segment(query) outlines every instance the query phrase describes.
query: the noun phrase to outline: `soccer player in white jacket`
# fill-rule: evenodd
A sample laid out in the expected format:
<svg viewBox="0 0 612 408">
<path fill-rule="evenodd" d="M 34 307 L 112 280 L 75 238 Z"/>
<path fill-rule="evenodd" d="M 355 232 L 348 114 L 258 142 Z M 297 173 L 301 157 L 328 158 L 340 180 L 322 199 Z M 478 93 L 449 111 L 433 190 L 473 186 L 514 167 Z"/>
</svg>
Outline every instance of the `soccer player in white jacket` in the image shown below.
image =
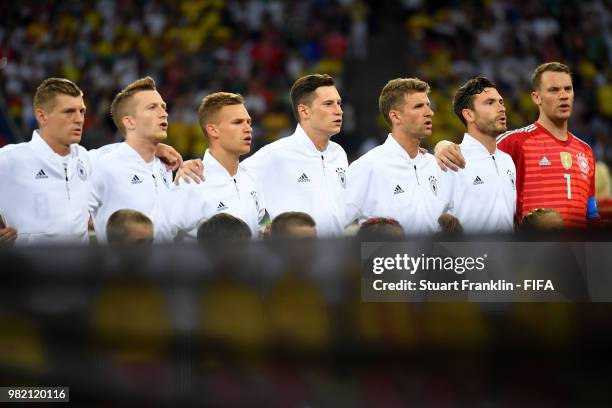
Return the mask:
<svg viewBox="0 0 612 408">
<path fill-rule="evenodd" d="M 434 156 L 419 149 L 421 140 L 432 135 L 433 114 L 428 95 L 430 88 L 428 84 L 416 78 L 399 78 L 389 81 L 384 87 L 379 98 L 379 110 L 392 130 L 384 144 L 373 149 L 351 164 L 348 173 L 347 202 L 347 222 L 377 217 L 393 218 L 399 222 L 407 235 L 427 235 L 439 231 L 438 217 L 444 212 L 448 202 L 448 188 L 443 184 L 442 173 L 436 162 Z"/>
<path fill-rule="evenodd" d="M 513 231 L 513 219 L 516 203 L 516 169 L 511 157 L 496 147 L 496 137 L 506 131 L 506 116 L 503 98 L 496 89 L 495 84 L 485 77 L 477 77 L 469 80 L 458 89 L 453 100 L 453 110 L 467 129 L 460 147 L 466 162 L 466 168 L 444 174 L 451 188 L 450 212 L 458 218 L 466 233 L 486 233 L 509 232 Z"/>
<path fill-rule="evenodd" d="M 111 144 L 95 150 L 87 151 L 79 145 L 82 134 L 85 110 L 82 92 L 76 84 L 66 78 L 47 78 L 39 85 L 34 96 L 34 113 L 40 128 L 33 132 L 31 142 L 8 145 L 0 150 L 0 243 L 16 240 L 17 244 L 38 243 L 89 243 L 87 230 L 93 169 L 97 167 L 99 157 L 117 148 L 120 144 Z M 179 153 L 170 146 L 159 144 L 155 154 L 173 168 L 182 165 L 184 175 L 189 178 L 198 165 L 194 161 L 183 163 Z"/>
<path fill-rule="evenodd" d="M 150 217 L 152 212 L 161 193 L 169 189 L 172 183 L 172 174 L 155 154 L 158 145 L 167 138 L 168 116 L 164 100 L 156 89 L 154 80 L 148 76 L 130 84 L 116 95 L 111 105 L 111 114 L 115 124 L 125 138 L 125 142 L 110 152 L 99 157 L 92 179 L 92 190 L 90 207 L 94 220 L 94 227 L 99 241 L 105 242 L 107 221 L 114 212 L 121 209 L 129 209 L 139 211 Z"/>
<path fill-rule="evenodd" d="M 205 151 L 203 161 L 206 171 L 206 179 L 199 184 L 179 182 L 179 186 L 164 194 L 153 214 L 155 242 L 167 242 L 196 239 L 199 225 L 216 214 L 227 213 L 244 221 L 249 227 L 253 238 L 259 237 L 259 224 L 265 214 L 264 195 L 258 179 L 254 173 L 239 163 L 239 157 L 250 152 L 252 140 L 251 118 L 244 105 L 244 98 L 238 94 L 219 92 L 205 96 L 198 110 L 199 123 L 211 147 Z"/>
<path fill-rule="evenodd" d="M 299 78 L 293 85 L 290 92 L 293 109 L 298 124 L 294 134 L 265 146 L 243 162 L 245 167 L 255 172 L 262 183 L 267 202 L 266 208 L 272 219 L 282 213 L 289 211 L 300 211 L 309 214 L 316 222 L 317 236 L 322 237 L 340 236 L 344 234 L 345 220 L 345 202 L 348 162 L 344 148 L 329 139 L 341 131 L 343 112 L 341 106 L 341 99 L 332 77 L 320 74 L 314 74 Z"/>
<path fill-rule="evenodd" d="M 70 80 L 59 78 L 48 78 L 39 85 L 34 97 L 34 113 L 40 129 L 34 131 L 30 142 L 7 146 L 0 150 L 0 219 L 0 239 L 14 239 L 16 229 L 17 237 L 16 243 L 88 242 L 87 224 L 89 216 L 87 206 L 90 189 L 91 166 L 86 150 L 79 145 L 83 129 L 85 110 L 82 91 Z"/>
<path fill-rule="evenodd" d="M 254 172 L 260 180 L 266 200 L 266 209 L 272 219 L 283 212 L 296 211 L 308 213 L 316 222 L 318 237 L 335 237 L 344 235 L 345 219 L 345 202 L 348 162 L 344 148 L 329 139 L 341 131 L 343 112 L 341 106 L 341 99 L 332 77 L 324 74 L 312 74 L 297 79 L 291 89 L 290 94 L 295 118 L 298 122 L 295 132 L 287 137 L 266 145 L 241 163 L 247 169 Z M 195 178 L 198 173 L 189 171 L 190 178 Z M 204 170 L 208 178 L 208 169 Z"/>
</svg>

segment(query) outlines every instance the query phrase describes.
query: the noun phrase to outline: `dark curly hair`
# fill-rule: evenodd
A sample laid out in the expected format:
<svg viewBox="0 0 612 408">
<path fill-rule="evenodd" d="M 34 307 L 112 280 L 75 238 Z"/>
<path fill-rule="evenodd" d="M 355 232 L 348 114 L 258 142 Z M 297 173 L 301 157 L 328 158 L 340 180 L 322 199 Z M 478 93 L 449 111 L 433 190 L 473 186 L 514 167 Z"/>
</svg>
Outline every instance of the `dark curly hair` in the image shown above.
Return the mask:
<svg viewBox="0 0 612 408">
<path fill-rule="evenodd" d="M 483 92 L 485 88 L 496 88 L 496 85 L 492 81 L 485 77 L 476 77 L 469 80 L 458 89 L 453 98 L 453 110 L 454 112 L 466 127 L 467 123 L 462 113 L 463 109 L 469 109 L 474 110 L 474 96 Z"/>
</svg>

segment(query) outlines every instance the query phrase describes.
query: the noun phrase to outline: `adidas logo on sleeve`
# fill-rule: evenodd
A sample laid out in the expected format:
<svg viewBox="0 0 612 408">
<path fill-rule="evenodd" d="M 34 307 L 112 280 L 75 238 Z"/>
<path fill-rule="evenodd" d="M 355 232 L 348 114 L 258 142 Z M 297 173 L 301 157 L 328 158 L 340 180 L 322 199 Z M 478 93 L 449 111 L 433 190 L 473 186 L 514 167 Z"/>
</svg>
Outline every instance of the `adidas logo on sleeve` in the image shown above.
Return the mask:
<svg viewBox="0 0 612 408">
<path fill-rule="evenodd" d="M 131 184 L 140 184 L 142 183 L 142 179 L 141 181 L 140 178 L 136 175 L 134 175 L 131 181 Z"/>
<path fill-rule="evenodd" d="M 477 177 L 474 180 L 473 185 L 479 185 L 484 184 L 484 182 L 479 176 L 475 176 Z"/>
<path fill-rule="evenodd" d="M 35 179 L 48 179 L 48 177 L 43 169 L 42 169 L 35 175 Z"/>
<path fill-rule="evenodd" d="M 404 191 L 398 184 L 394 190 L 394 195 L 400 194 L 405 192 Z"/>
<path fill-rule="evenodd" d="M 310 182 L 309 178 L 308 177 L 304 172 L 300 177 L 299 176 L 298 182 L 302 183 L 303 182 Z"/>
</svg>

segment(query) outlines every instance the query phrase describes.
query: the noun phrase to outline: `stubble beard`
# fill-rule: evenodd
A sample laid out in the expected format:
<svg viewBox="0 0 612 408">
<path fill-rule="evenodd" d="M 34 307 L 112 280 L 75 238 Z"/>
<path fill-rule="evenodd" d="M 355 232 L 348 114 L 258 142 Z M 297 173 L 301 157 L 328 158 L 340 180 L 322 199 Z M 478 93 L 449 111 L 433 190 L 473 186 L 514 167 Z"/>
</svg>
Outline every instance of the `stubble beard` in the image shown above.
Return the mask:
<svg viewBox="0 0 612 408">
<path fill-rule="evenodd" d="M 507 131 L 507 127 L 503 125 L 497 125 L 497 119 L 493 119 L 484 123 L 480 122 L 479 124 L 477 121 L 477 129 L 482 133 L 488 136 L 495 138 L 501 134 Z"/>
</svg>

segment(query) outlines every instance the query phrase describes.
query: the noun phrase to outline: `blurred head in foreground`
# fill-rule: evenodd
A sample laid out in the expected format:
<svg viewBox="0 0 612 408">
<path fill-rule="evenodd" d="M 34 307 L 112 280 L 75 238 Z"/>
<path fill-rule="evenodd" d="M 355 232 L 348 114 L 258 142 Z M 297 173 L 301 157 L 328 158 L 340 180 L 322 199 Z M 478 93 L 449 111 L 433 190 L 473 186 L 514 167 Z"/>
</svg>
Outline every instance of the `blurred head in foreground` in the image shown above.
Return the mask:
<svg viewBox="0 0 612 408">
<path fill-rule="evenodd" d="M 127 209 L 122 209 L 113 213 L 108 220 L 106 228 L 108 244 L 110 245 L 122 246 L 127 245 L 150 245 L 153 241 L 153 223 L 146 215 L 138 211 Z"/>
<path fill-rule="evenodd" d="M 291 211 L 282 213 L 275 217 L 271 224 L 270 231 L 270 237 L 275 238 L 316 238 L 316 224 L 313 218 L 309 214 L 302 212 L 295 212 Z"/>
<path fill-rule="evenodd" d="M 519 226 L 519 231 L 524 232 L 536 232 L 559 231 L 564 229 L 563 221 L 559 213 L 553 209 L 549 208 L 538 208 L 531 211 L 521 219 Z"/>
<path fill-rule="evenodd" d="M 377 217 L 379 218 L 371 218 L 362 223 L 357 233 L 357 237 L 362 240 L 365 239 L 401 239 L 404 235 L 404 230 L 397 220 L 390 218 Z"/>
<path fill-rule="evenodd" d="M 463 234 L 463 228 L 459 220 L 455 217 L 450 214 L 446 213 L 441 215 L 438 219 L 438 223 L 440 227 L 440 232 L 443 234 Z"/>
<path fill-rule="evenodd" d="M 249 227 L 243 220 L 226 213 L 219 213 L 202 223 L 198 229 L 197 236 L 198 243 L 205 243 L 217 241 L 241 241 L 250 239 L 252 235 Z"/>
</svg>

